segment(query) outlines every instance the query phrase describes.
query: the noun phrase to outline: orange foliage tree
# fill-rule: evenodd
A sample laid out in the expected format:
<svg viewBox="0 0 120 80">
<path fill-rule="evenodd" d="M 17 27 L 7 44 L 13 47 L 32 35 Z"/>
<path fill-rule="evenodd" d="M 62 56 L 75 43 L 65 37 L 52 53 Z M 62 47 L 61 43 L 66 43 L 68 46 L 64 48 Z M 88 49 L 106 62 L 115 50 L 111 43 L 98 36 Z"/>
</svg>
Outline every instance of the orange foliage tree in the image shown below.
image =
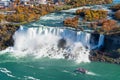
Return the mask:
<svg viewBox="0 0 120 80">
<path fill-rule="evenodd" d="M 0 14 L 0 23 L 3 19 L 4 21 L 5 15 L 1 14 Z"/>
<path fill-rule="evenodd" d="M 85 20 L 90 21 L 96 20 L 103 19 L 107 17 L 107 14 L 108 12 L 104 10 L 99 10 L 85 9 L 78 9 L 77 11 L 76 9 L 76 14 L 82 16 Z"/>
<path fill-rule="evenodd" d="M 103 20 L 102 26 L 102 30 L 106 31 L 107 32 L 108 32 L 117 28 L 118 28 L 117 22 L 114 20 L 105 20 L 104 22 Z"/>
<path fill-rule="evenodd" d="M 119 9 L 116 13 L 115 11 L 115 18 L 119 20 L 120 20 L 120 11 Z"/>
<path fill-rule="evenodd" d="M 73 18 L 68 18 L 64 20 L 64 24 L 65 26 L 77 28 L 78 26 L 78 22 L 79 18 L 77 16 Z"/>
</svg>

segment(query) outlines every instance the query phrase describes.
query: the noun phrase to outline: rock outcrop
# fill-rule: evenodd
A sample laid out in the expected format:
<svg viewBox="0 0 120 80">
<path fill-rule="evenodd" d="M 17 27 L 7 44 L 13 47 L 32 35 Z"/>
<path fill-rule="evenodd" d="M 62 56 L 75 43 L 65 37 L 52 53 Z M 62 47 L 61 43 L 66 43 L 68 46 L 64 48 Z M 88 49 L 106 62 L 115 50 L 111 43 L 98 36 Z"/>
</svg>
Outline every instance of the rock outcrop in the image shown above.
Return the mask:
<svg viewBox="0 0 120 80">
<path fill-rule="evenodd" d="M 95 61 L 106 62 L 111 63 L 120 64 L 120 55 L 119 54 L 115 54 L 114 52 L 114 55 L 110 53 L 106 52 L 96 51 L 92 51 L 91 50 L 90 55 L 89 57 L 91 61 Z M 118 57 L 113 57 L 116 56 Z"/>
<path fill-rule="evenodd" d="M 13 37 L 12 37 L 14 33 L 19 27 L 20 26 L 10 25 L 0 25 L 0 50 L 2 50 L 10 46 L 13 46 L 14 42 Z"/>
<path fill-rule="evenodd" d="M 104 45 L 100 48 L 98 49 L 100 50 L 92 50 L 90 53 L 90 60 L 93 61 L 107 62 L 112 63 L 120 64 L 120 34 L 115 34 L 113 35 L 105 35 L 104 41 Z M 94 34 L 93 37 L 95 40 L 98 39 L 98 35 Z"/>
</svg>

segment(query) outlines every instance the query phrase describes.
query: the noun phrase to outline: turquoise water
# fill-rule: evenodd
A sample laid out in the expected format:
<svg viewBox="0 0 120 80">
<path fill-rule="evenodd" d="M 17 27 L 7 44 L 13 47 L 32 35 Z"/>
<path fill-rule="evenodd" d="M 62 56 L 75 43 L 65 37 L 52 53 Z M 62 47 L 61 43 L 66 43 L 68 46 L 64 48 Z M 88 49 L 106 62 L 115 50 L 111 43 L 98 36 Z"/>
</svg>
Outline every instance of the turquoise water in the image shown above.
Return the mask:
<svg viewBox="0 0 120 80">
<path fill-rule="evenodd" d="M 72 61 L 61 59 L 62 60 L 54 59 L 49 59 L 45 58 L 41 59 L 35 59 L 29 58 L 15 59 L 11 57 L 11 60 L 10 57 L 4 57 L 8 55 L 1 55 L 2 58 L 0 62 L 0 80 L 114 80 L 119 80 L 120 78 L 120 67 L 119 65 L 104 63 L 97 62 L 85 63 L 80 63 L 78 64 Z M 73 72 L 77 67 L 82 67 L 88 70 L 89 72 L 86 74 L 75 73 Z"/>
<path fill-rule="evenodd" d="M 98 62 L 77 63 L 73 60 L 61 59 L 51 59 L 46 57 L 44 58 L 36 58 L 30 55 L 26 55 L 21 57 L 18 57 L 24 54 L 24 52 L 20 53 L 19 54 L 16 50 L 16 53 L 12 53 L 8 51 L 9 52 L 2 53 L 4 52 L 0 52 L 0 80 L 120 80 L 120 65 L 106 63 Z M 27 29 L 31 27 L 45 26 L 48 27 L 63 27 L 63 23 L 62 25 L 63 20 L 67 17 L 71 17 L 75 16 L 71 14 L 67 14 L 63 12 L 61 13 L 52 13 L 41 18 L 38 21 L 34 22 L 24 25 L 23 26 Z M 78 68 L 80 67 L 84 68 L 88 70 L 88 73 L 86 74 L 76 73 L 72 72 L 77 68 Z M 75 10 L 70 10 L 70 12 L 74 11 Z M 45 49 L 43 49 L 43 52 L 45 52 Z M 83 58 L 87 58 L 85 57 L 83 56 Z M 31 44 L 33 44 L 32 41 Z M 17 56 L 14 55 L 17 54 Z M 49 44 L 44 44 L 47 45 Z M 27 45 L 22 45 L 25 46 Z M 20 43 L 19 41 L 18 43 Z"/>
</svg>

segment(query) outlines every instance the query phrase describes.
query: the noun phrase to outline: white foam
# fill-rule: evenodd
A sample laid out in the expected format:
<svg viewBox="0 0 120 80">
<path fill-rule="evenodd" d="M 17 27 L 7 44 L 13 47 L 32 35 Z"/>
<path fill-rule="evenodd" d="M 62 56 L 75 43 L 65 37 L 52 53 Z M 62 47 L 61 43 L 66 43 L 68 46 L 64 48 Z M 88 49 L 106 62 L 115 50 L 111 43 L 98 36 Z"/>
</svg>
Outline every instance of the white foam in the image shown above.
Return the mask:
<svg viewBox="0 0 120 80">
<path fill-rule="evenodd" d="M 25 80 L 41 80 L 36 78 L 35 78 L 31 76 L 24 76 Z"/>
<path fill-rule="evenodd" d="M 89 72 L 89 71 L 85 74 L 93 76 L 99 76 L 99 75 L 93 72 Z"/>
<path fill-rule="evenodd" d="M 32 26 L 37 27 L 41 26 L 42 27 L 48 27 L 46 26 L 45 26 L 39 23 L 32 23 Z"/>
<path fill-rule="evenodd" d="M 16 77 L 12 75 L 12 72 L 5 68 L 0 68 L 0 72 L 4 73 L 5 74 L 10 77 Z"/>
<path fill-rule="evenodd" d="M 55 15 L 55 13 L 51 13 L 51 14 L 40 17 L 41 20 L 46 20 L 44 21 L 49 20 L 59 20 L 64 19 L 63 15 L 65 14 L 59 15 Z"/>
<path fill-rule="evenodd" d="M 41 27 L 37 28 L 29 28 L 27 29 L 21 28 L 16 32 L 15 33 L 13 37 L 14 39 L 14 46 L 12 47 L 10 47 L 3 51 L 1 52 L 10 52 L 11 55 L 16 57 L 19 58 L 19 57 L 32 56 L 35 58 L 47 57 L 52 58 L 59 59 L 63 59 L 65 58 L 76 61 L 77 63 L 84 62 L 90 62 L 89 59 L 89 53 L 91 48 L 90 39 L 91 34 L 90 33 L 86 33 L 81 31 L 75 31 L 63 28 L 47 27 Z M 64 39 L 66 40 L 66 44 L 64 49 L 60 48 L 58 48 L 58 43 L 60 39 Z M 102 43 L 103 42 L 99 42 L 99 47 Z M 99 40 L 101 40 L 100 38 Z"/>
<path fill-rule="evenodd" d="M 68 9 L 70 10 L 64 10 L 60 11 L 62 12 L 75 13 L 77 11 L 75 10 L 82 9 L 87 9 L 100 10 L 110 11 L 110 8 L 109 10 L 107 6 L 99 5 L 95 5 L 93 6 L 84 6 L 76 8 Z"/>
<path fill-rule="evenodd" d="M 60 59 L 64 59 L 66 54 L 67 58 L 67 59 L 71 59 L 74 60 L 79 63 L 80 62 L 89 62 L 89 50 L 84 47 L 85 46 L 89 46 L 90 37 L 89 37 L 88 33 L 80 32 L 76 32 L 71 30 L 56 28 L 40 27 L 38 28 L 27 28 L 29 29 L 24 31 L 24 30 L 25 29 L 21 28 L 16 32 L 15 33 L 14 38 L 15 44 L 14 42 L 14 47 L 10 47 L 3 51 L 4 52 L 9 52 L 14 56 L 19 58 L 20 57 L 24 57 L 28 55 L 30 56 L 34 56 L 36 58 L 46 57 Z M 62 38 L 64 38 L 66 41 L 67 42 L 66 47 L 65 49 L 59 49 L 58 46 L 58 41 Z M 80 35 L 84 37 L 82 37 L 80 39 Z"/>
<path fill-rule="evenodd" d="M 87 9 L 92 7 L 88 6 L 84 6 L 82 7 L 74 8 L 67 10 L 63 10 L 60 12 L 66 12 L 75 13 L 77 11 L 75 10 L 82 9 Z"/>
</svg>

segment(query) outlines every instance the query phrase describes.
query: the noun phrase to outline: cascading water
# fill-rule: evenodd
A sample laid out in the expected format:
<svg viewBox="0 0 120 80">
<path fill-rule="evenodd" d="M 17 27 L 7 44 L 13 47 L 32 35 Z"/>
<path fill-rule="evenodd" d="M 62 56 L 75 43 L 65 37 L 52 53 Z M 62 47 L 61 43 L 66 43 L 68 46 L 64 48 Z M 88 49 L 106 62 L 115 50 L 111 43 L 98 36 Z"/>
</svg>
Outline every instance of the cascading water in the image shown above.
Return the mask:
<svg viewBox="0 0 120 80">
<path fill-rule="evenodd" d="M 104 44 L 104 35 L 103 34 L 99 34 L 97 41 L 96 38 L 94 41 L 92 37 L 93 42 L 91 44 L 91 49 L 97 49 L 101 48 Z M 94 35 L 92 35 L 95 37 L 98 37 Z"/>
<path fill-rule="evenodd" d="M 98 48 L 102 46 L 103 46 L 104 42 L 104 35 L 101 34 L 99 38 L 98 47 Z"/>
<path fill-rule="evenodd" d="M 27 55 L 34 56 L 36 58 L 46 57 L 53 58 L 65 58 L 77 61 L 78 62 L 89 62 L 89 54 L 91 47 L 90 41 L 91 35 L 92 34 L 80 31 L 75 31 L 71 29 L 62 28 L 54 27 L 48 27 L 30 28 L 25 28 L 21 27 L 18 31 L 16 31 L 13 37 L 14 39 L 14 46 L 12 47 L 7 48 L 5 51 L 8 51 L 14 53 L 13 55 L 19 57 L 23 57 Z M 101 35 L 97 47 L 101 46 L 102 45 L 103 41 L 102 41 L 104 37 L 102 36 Z M 65 45 L 63 46 L 57 46 L 59 45 Z"/>
</svg>

